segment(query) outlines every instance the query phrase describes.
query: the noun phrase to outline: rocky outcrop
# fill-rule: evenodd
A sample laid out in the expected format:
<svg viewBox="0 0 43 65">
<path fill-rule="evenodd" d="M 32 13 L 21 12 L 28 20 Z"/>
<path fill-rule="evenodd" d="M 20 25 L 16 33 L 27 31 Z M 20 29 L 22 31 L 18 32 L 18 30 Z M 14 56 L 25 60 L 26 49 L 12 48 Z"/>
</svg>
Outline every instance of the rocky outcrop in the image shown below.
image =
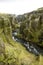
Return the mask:
<svg viewBox="0 0 43 65">
<path fill-rule="evenodd" d="M 42 47 L 43 47 L 43 8 L 41 8 L 37 10 L 29 13 L 24 14 L 25 19 L 22 21 L 21 19 L 21 23 L 19 31 L 20 31 L 19 35 L 21 35 L 21 39 L 22 38 L 33 43 L 38 45 Z"/>
</svg>

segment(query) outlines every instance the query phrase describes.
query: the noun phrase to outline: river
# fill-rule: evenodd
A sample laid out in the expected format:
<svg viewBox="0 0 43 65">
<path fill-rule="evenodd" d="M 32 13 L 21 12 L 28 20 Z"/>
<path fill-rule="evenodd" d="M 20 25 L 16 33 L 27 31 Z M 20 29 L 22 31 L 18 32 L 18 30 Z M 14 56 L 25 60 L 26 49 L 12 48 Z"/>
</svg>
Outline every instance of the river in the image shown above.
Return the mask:
<svg viewBox="0 0 43 65">
<path fill-rule="evenodd" d="M 38 55 L 43 54 L 43 49 L 40 48 L 36 45 L 32 43 L 25 41 L 27 40 L 19 39 L 17 36 L 16 38 L 17 32 L 13 32 L 12 35 L 13 40 L 18 42 L 22 44 L 27 50 L 28 51 L 31 53 L 35 54 L 36 56 L 40 56 Z"/>
</svg>

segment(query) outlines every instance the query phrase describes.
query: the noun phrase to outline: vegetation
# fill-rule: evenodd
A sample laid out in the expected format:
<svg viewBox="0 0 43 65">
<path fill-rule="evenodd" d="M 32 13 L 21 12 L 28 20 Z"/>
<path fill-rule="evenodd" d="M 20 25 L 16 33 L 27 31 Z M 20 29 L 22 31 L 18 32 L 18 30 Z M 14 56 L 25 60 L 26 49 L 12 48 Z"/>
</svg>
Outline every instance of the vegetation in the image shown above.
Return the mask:
<svg viewBox="0 0 43 65">
<path fill-rule="evenodd" d="M 40 10 L 34 11 L 30 13 L 26 14 L 24 14 L 25 19 L 22 21 L 21 19 L 21 22 L 19 30 L 19 35 L 21 35 L 21 39 L 22 38 L 26 40 L 36 44 L 43 47 L 43 11 L 42 13 L 43 9 L 43 8 Z"/>
<path fill-rule="evenodd" d="M 16 30 L 18 28 L 19 29 L 18 32 L 18 37 L 22 38 L 28 41 L 30 41 L 37 44 L 42 47 L 43 47 L 43 12 L 40 11 L 43 11 L 41 8 L 41 10 L 39 9 L 38 11 L 32 12 L 28 14 L 20 15 L 25 17 L 23 19 L 22 21 L 20 18 L 20 22 L 18 22 L 18 18 L 15 17 L 17 16 L 10 14 L 0 14 L 0 65 L 43 65 L 43 56 L 40 54 L 39 56 L 35 56 L 35 55 L 27 51 L 25 47 L 19 43 L 12 39 L 12 32 Z M 21 24 L 18 24 L 19 23 Z"/>
</svg>

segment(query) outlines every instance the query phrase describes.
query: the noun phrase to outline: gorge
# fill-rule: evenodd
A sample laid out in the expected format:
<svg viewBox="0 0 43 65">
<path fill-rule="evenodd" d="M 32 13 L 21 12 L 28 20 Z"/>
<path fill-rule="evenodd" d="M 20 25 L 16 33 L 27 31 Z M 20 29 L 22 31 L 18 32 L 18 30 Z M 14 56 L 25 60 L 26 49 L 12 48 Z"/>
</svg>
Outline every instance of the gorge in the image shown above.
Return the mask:
<svg viewBox="0 0 43 65">
<path fill-rule="evenodd" d="M 40 8 L 36 10 L 29 13 L 26 13 L 22 15 L 18 15 L 18 16 L 11 14 L 1 14 L 0 12 L 0 65 L 43 65 L 43 8 Z"/>
</svg>

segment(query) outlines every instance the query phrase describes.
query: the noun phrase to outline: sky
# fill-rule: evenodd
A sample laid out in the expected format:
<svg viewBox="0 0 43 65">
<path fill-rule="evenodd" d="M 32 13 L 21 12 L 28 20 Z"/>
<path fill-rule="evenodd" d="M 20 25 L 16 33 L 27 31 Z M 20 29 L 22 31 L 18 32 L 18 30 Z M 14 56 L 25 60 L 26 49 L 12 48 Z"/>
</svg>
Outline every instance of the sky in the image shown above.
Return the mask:
<svg viewBox="0 0 43 65">
<path fill-rule="evenodd" d="M 43 7 L 43 0 L 0 0 L 0 13 L 7 13 L 19 15 L 22 14 L 29 12 L 30 12 L 37 9 L 38 8 Z"/>
</svg>

